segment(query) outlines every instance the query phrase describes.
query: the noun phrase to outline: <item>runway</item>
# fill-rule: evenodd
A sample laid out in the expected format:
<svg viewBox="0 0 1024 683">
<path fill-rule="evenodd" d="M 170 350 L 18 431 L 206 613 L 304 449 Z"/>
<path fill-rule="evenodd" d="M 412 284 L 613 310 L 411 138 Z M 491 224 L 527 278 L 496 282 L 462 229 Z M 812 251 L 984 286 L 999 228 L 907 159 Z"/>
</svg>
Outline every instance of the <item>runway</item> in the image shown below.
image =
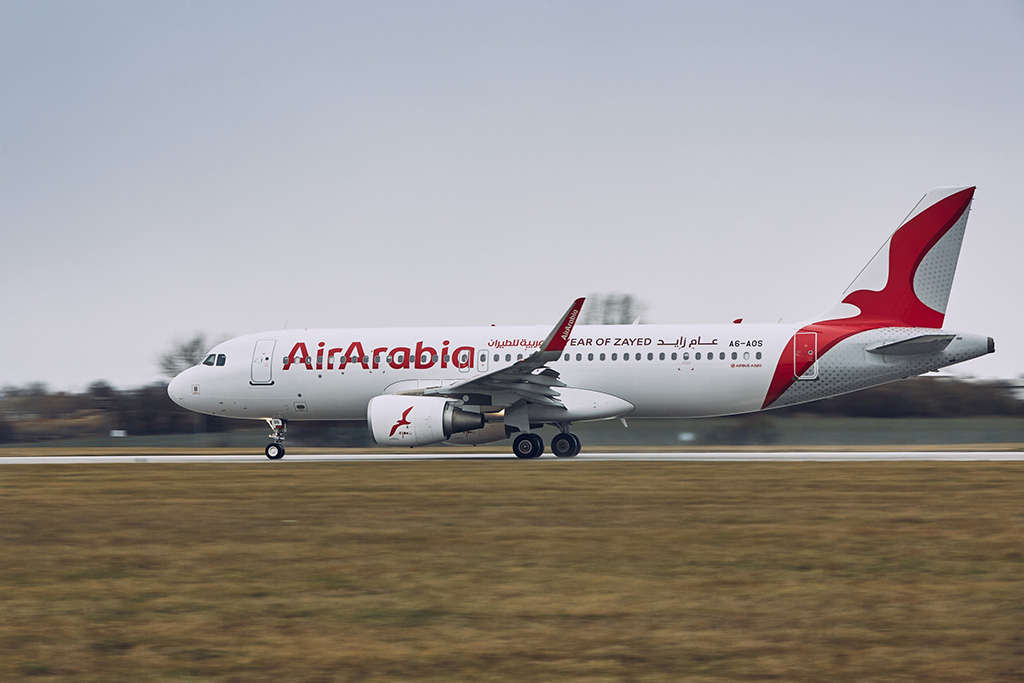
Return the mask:
<svg viewBox="0 0 1024 683">
<path fill-rule="evenodd" d="M 1024 452 L 946 451 L 921 452 L 887 451 L 883 452 L 806 452 L 786 453 L 764 452 L 711 453 L 689 452 L 653 452 L 585 453 L 575 458 L 558 459 L 548 454 L 539 459 L 522 461 L 526 467 L 531 463 L 546 462 L 575 463 L 619 461 L 652 462 L 704 462 L 708 463 L 745 462 L 881 462 L 907 461 L 930 462 L 1024 462 Z M 286 466 L 290 463 L 335 462 L 444 461 L 517 460 L 513 455 L 506 453 L 478 453 L 411 452 L 407 454 L 381 453 L 289 454 L 282 460 L 272 461 L 260 454 L 236 455 L 191 454 L 185 455 L 112 455 L 18 456 L 0 457 L 0 465 L 145 464 L 225 463 L 244 465 Z"/>
</svg>

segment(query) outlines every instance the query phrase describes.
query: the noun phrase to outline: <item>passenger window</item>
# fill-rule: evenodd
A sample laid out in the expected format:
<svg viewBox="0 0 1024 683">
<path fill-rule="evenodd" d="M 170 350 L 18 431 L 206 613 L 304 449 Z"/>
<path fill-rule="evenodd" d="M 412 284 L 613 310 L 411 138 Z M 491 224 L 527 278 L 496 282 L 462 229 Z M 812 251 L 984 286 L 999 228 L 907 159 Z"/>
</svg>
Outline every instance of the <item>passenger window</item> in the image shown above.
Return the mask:
<svg viewBox="0 0 1024 683">
<path fill-rule="evenodd" d="M 732 352 L 731 356 L 732 360 L 736 360 L 738 359 L 738 355 L 736 352 Z"/>
<path fill-rule="evenodd" d="M 653 353 L 648 353 L 647 359 L 650 361 L 651 360 L 653 360 Z"/>
<path fill-rule="evenodd" d="M 696 352 L 695 355 L 695 360 L 700 360 L 702 359 L 702 355 L 701 352 Z"/>
<path fill-rule="evenodd" d="M 663 352 L 662 351 L 659 355 L 659 360 L 664 361 L 665 359 L 665 353 Z"/>
<path fill-rule="evenodd" d="M 612 353 L 611 355 L 611 359 L 612 361 L 616 361 L 617 359 L 617 353 Z"/>
<path fill-rule="evenodd" d="M 756 352 L 756 356 L 755 356 L 757 360 L 761 360 L 762 356 L 762 353 L 760 352 Z"/>
<path fill-rule="evenodd" d="M 749 360 L 750 356 L 749 352 L 744 352 L 743 355 L 743 359 L 745 360 Z"/>
<path fill-rule="evenodd" d="M 725 352 L 720 352 L 719 357 L 720 360 L 725 360 L 726 356 Z"/>
<path fill-rule="evenodd" d="M 593 361 L 594 359 L 594 355 L 593 353 L 589 353 L 588 356 L 588 361 Z"/>
<path fill-rule="evenodd" d="M 690 352 L 684 352 L 682 358 L 685 362 L 690 360 L 689 353 Z M 673 360 L 675 356 L 675 354 L 674 353 L 673 356 Z"/>
<path fill-rule="evenodd" d="M 505 358 L 506 362 L 511 362 L 511 354 L 506 354 Z"/>
<path fill-rule="evenodd" d="M 624 361 L 628 361 L 630 358 L 630 354 L 628 353 L 624 353 L 622 358 L 623 358 Z"/>
<path fill-rule="evenodd" d="M 564 360 L 567 361 L 571 360 L 570 359 L 570 354 L 565 354 L 564 356 Z"/>
<path fill-rule="evenodd" d="M 578 361 L 582 361 L 582 355 L 581 353 L 577 353 L 576 356 L 576 360 Z"/>
<path fill-rule="evenodd" d="M 218 354 L 216 364 L 218 366 L 224 366 L 226 362 L 226 355 L 224 354 Z"/>
<path fill-rule="evenodd" d="M 672 361 L 676 361 L 678 358 L 678 356 L 676 352 L 673 352 L 671 355 L 671 359 Z"/>
<path fill-rule="evenodd" d="M 495 361 L 493 362 L 499 362 L 500 358 L 500 355 L 498 354 L 494 354 L 493 360 Z"/>
<path fill-rule="evenodd" d="M 603 353 L 602 352 L 599 356 L 599 360 L 603 361 L 606 359 L 606 355 Z"/>
<path fill-rule="evenodd" d="M 213 366 L 215 362 L 216 354 L 210 354 L 202 361 L 202 365 Z M 287 362 L 287 359 L 284 361 Z"/>
</svg>

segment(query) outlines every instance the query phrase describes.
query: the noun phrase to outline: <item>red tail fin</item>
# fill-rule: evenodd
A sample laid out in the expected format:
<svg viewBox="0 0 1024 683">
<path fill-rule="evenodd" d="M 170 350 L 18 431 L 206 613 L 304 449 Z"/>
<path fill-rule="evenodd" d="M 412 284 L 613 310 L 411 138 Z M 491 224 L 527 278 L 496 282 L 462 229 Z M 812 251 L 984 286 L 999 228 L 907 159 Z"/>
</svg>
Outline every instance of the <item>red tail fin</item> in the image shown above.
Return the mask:
<svg viewBox="0 0 1024 683">
<path fill-rule="evenodd" d="M 928 192 L 847 290 L 840 304 L 819 320 L 823 322 L 840 319 L 844 325 L 861 323 L 868 327 L 891 325 L 917 327 L 938 328 L 942 326 L 969 211 L 975 187 L 963 188 L 937 188 Z"/>
<path fill-rule="evenodd" d="M 769 407 L 800 377 L 816 366 L 817 361 L 841 341 L 860 332 L 883 327 L 904 327 L 941 328 L 958 259 L 969 210 L 975 187 L 962 188 L 936 188 L 927 193 L 848 288 L 839 304 L 827 313 L 804 326 L 789 342 L 778 363 L 762 407 Z M 814 340 L 801 347 L 799 339 Z"/>
</svg>

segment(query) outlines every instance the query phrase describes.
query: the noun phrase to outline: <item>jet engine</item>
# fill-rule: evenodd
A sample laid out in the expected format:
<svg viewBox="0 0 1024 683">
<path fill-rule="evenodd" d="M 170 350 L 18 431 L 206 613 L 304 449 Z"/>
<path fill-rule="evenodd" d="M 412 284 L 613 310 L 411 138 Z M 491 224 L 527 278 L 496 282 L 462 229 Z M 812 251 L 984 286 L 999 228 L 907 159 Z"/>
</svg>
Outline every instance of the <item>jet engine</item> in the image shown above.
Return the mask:
<svg viewBox="0 0 1024 683">
<path fill-rule="evenodd" d="M 443 442 L 454 434 L 484 428 L 484 415 L 459 409 L 455 403 L 445 398 L 435 397 L 392 395 L 380 395 L 370 400 L 367 410 L 367 418 L 374 441 L 381 445 L 414 446 Z"/>
</svg>

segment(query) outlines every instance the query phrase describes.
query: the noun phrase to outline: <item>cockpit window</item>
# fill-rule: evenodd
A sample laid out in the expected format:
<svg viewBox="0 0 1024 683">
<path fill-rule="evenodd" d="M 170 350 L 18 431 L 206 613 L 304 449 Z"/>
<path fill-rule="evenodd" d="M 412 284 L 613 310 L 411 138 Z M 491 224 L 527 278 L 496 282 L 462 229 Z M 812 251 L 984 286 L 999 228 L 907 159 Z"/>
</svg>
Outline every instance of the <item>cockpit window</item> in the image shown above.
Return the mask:
<svg viewBox="0 0 1024 683">
<path fill-rule="evenodd" d="M 216 366 L 220 367 L 226 364 L 226 354 L 215 354 L 211 353 L 200 363 L 205 366 Z"/>
</svg>

